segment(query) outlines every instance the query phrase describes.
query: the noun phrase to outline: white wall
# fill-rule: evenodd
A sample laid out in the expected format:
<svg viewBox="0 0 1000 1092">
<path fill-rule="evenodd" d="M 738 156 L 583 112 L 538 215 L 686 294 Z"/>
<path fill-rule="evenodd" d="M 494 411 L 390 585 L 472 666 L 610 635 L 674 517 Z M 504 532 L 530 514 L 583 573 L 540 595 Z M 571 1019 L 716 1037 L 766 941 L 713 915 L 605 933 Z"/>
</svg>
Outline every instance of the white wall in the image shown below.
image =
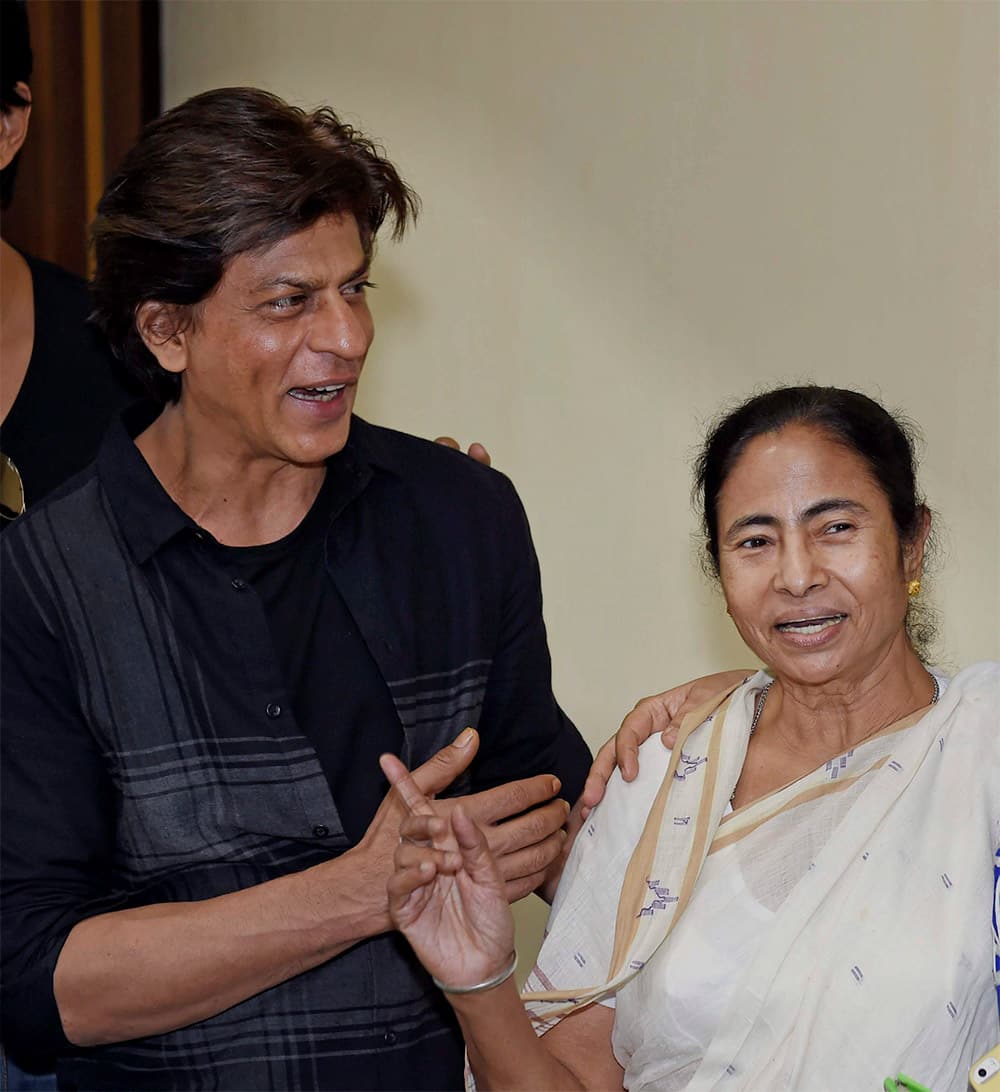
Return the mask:
<svg viewBox="0 0 1000 1092">
<path fill-rule="evenodd" d="M 163 5 L 165 105 L 209 87 L 241 83 L 264 86 L 305 106 L 328 102 L 380 139 L 425 201 L 417 232 L 400 246 L 384 245 L 376 268 L 378 339 L 369 360 L 360 410 L 379 422 L 431 437 L 443 431 L 486 442 L 525 498 L 541 559 L 557 695 L 591 741 L 607 737 L 636 697 L 695 674 L 749 661 L 695 562 L 688 462 L 705 418 L 758 385 L 805 378 L 861 388 L 910 414 L 926 435 L 923 486 L 944 530 L 937 586 L 945 659 L 956 665 L 1000 654 L 1000 5 L 992 3 L 679 3 L 275 2 L 172 0 Z"/>
</svg>

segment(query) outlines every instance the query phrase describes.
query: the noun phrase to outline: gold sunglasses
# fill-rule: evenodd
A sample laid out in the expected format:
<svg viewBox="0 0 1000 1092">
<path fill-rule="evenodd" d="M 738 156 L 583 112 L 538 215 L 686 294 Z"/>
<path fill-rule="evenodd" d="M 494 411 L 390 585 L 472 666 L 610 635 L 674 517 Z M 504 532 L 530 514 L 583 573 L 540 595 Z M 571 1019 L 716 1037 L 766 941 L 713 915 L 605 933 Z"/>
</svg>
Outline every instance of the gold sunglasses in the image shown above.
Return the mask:
<svg viewBox="0 0 1000 1092">
<path fill-rule="evenodd" d="M 19 471 L 11 459 L 6 455 L 0 453 L 0 518 L 7 520 L 14 520 L 25 512 L 26 507 L 23 482 Z"/>
</svg>

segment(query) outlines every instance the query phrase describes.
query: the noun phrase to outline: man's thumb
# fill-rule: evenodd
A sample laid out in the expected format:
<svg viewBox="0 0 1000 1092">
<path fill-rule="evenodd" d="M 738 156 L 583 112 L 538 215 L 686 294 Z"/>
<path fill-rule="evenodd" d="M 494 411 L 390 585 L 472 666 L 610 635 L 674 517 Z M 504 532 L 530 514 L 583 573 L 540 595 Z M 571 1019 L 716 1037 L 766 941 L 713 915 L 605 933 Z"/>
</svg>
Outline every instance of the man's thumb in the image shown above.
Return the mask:
<svg viewBox="0 0 1000 1092">
<path fill-rule="evenodd" d="M 445 789 L 468 767 L 478 750 L 479 740 L 478 732 L 467 726 L 451 744 L 441 749 L 413 772 L 412 776 L 423 794 L 429 796 Z"/>
</svg>

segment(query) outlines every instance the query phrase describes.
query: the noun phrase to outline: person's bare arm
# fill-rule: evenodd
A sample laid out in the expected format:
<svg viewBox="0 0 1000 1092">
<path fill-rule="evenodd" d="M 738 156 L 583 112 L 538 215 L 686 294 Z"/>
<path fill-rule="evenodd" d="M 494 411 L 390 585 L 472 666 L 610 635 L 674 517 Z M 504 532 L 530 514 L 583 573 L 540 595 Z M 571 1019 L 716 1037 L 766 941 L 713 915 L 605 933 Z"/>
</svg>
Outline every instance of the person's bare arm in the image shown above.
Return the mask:
<svg viewBox="0 0 1000 1092">
<path fill-rule="evenodd" d="M 55 995 L 65 1034 L 76 1045 L 89 1046 L 166 1032 L 206 1018 L 333 957 L 355 943 L 389 929 L 386 884 L 404 810 L 397 793 L 390 791 L 360 844 L 336 859 L 244 890 L 196 902 L 167 903 L 101 914 L 78 923 L 71 931 L 60 953 L 54 976 Z M 507 898 L 519 898 L 535 888 L 560 849 L 567 805 L 552 798 L 558 790 L 558 780 L 544 774 L 464 798 L 463 804 L 484 828 L 500 863 Z M 412 775 L 428 795 L 443 789 L 469 764 L 478 747 L 478 734 L 469 731 L 429 760 Z M 456 801 L 437 802 L 446 814 Z"/>
<path fill-rule="evenodd" d="M 613 1055 L 611 1044 L 614 1010 L 598 1004 L 593 1004 L 566 1017 L 540 1040 L 536 1035 L 511 980 L 501 986 L 480 994 L 448 996 L 459 1020 L 469 1054 L 469 1062 L 481 1092 L 497 1089 L 597 1090 L 604 1092 L 623 1088 L 624 1071 Z"/>
<path fill-rule="evenodd" d="M 535 1034 L 509 974 L 514 942 L 513 922 L 504 892 L 502 875 L 482 831 L 461 805 L 444 814 L 438 802 L 429 800 L 396 757 L 382 755 L 381 766 L 411 813 L 400 825 L 401 839 L 394 856 L 395 870 L 387 885 L 392 922 L 403 932 L 426 969 L 441 982 L 459 1020 L 478 1087 L 482 1089 L 621 1089 L 623 1073 L 611 1051 L 612 1014 L 595 1005 L 573 1014 L 540 1041 Z M 508 977 L 490 989 L 465 992 L 470 985 L 494 979 L 506 969 Z"/>
</svg>

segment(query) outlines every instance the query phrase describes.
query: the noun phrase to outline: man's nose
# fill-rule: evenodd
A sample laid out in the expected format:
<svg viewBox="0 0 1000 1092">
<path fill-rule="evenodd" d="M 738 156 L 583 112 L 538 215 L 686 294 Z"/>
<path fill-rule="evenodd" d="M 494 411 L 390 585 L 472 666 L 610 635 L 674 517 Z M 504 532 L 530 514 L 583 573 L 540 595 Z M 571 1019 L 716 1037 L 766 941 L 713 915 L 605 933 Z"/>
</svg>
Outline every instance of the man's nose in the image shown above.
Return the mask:
<svg viewBox="0 0 1000 1092">
<path fill-rule="evenodd" d="M 314 351 L 332 353 L 345 360 L 354 361 L 363 359 L 371 343 L 373 330 L 369 311 L 363 300 L 350 301 L 337 294 L 335 298 L 320 307 L 314 324 L 311 347 Z"/>
</svg>

